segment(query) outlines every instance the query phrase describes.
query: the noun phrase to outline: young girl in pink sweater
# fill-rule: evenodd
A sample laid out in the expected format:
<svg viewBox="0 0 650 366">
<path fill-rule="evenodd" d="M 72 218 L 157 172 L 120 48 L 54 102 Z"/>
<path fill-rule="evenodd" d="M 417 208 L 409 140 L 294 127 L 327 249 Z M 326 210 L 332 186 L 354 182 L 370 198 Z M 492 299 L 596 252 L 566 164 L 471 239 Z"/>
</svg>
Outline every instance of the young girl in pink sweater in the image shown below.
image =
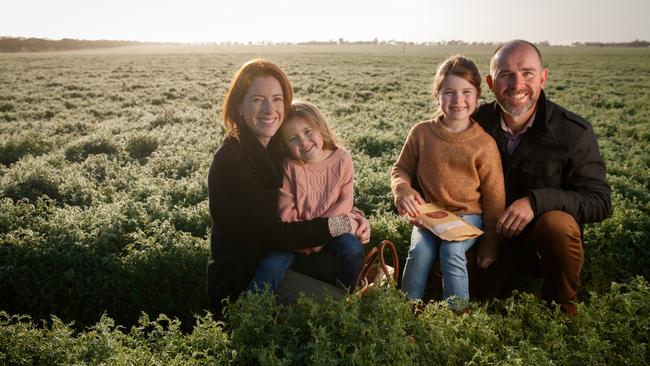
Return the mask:
<svg viewBox="0 0 650 366">
<path fill-rule="evenodd" d="M 314 105 L 306 102 L 293 102 L 285 120 L 279 131 L 290 157 L 283 162 L 283 182 L 279 192 L 278 207 L 281 220 L 287 222 L 309 220 L 316 218 L 350 214 L 353 209 L 353 184 L 354 176 L 352 160 L 349 153 L 336 144 L 333 133 L 326 118 Z M 259 267 L 250 285 L 252 291 L 267 289 L 274 292 L 282 280 L 286 271 L 296 262 L 295 270 L 299 271 L 301 259 L 323 251 L 330 251 L 337 259 L 334 278 L 318 278 L 346 288 L 350 288 L 363 261 L 363 245 L 353 234 L 344 234 L 321 246 L 293 251 L 270 251 Z"/>
</svg>

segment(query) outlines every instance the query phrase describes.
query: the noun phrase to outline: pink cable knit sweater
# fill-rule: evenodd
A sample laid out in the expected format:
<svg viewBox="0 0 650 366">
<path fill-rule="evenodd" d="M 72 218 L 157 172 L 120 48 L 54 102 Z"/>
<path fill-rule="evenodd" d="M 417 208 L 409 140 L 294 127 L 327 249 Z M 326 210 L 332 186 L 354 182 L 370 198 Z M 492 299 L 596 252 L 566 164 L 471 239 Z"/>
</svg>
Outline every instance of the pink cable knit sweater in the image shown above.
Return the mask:
<svg viewBox="0 0 650 366">
<path fill-rule="evenodd" d="M 307 163 L 291 159 L 285 159 L 283 166 L 283 182 L 279 192 L 278 210 L 281 220 L 285 222 L 309 220 L 313 218 L 328 217 L 347 214 L 351 212 L 353 205 L 353 189 L 354 177 L 352 160 L 350 154 L 342 148 L 338 148 L 332 155 L 323 161 L 316 163 Z"/>
</svg>

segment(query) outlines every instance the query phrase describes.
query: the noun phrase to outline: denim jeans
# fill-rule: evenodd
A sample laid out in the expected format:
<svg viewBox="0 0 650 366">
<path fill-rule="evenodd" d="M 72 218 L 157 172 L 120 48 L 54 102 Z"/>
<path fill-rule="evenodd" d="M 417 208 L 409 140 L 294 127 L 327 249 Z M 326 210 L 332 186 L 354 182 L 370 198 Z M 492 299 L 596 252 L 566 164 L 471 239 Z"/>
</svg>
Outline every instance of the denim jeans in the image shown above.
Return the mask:
<svg viewBox="0 0 650 366">
<path fill-rule="evenodd" d="M 469 299 L 467 263 L 465 252 L 475 244 L 478 238 L 469 239 L 464 241 L 444 241 L 427 229 L 421 229 L 414 226 L 412 232 L 410 245 L 404 269 L 402 281 L 402 288 L 410 300 L 418 300 L 423 298 L 424 293 L 431 268 L 439 250 L 440 256 L 440 263 L 443 285 L 443 298 L 454 296 L 463 299 Z M 482 227 L 482 215 L 459 215 L 467 222 L 477 227 Z"/>
<path fill-rule="evenodd" d="M 339 282 L 346 288 L 351 287 L 360 268 L 363 263 L 364 247 L 353 234 L 342 234 L 326 244 L 322 251 L 336 258 L 336 268 L 328 268 L 323 271 L 316 270 L 316 272 L 328 272 L 321 275 L 317 273 L 311 273 L 312 268 L 311 261 L 302 261 L 303 257 L 317 259 L 320 253 L 304 256 L 291 251 L 270 251 L 260 264 L 253 278 L 249 284 L 249 291 L 264 290 L 267 286 L 272 293 L 276 290 L 282 281 L 286 271 L 296 263 L 295 270 L 327 282 Z M 335 277 L 332 279 L 327 273 L 332 273 Z"/>
<path fill-rule="evenodd" d="M 259 265 L 256 272 L 249 285 L 248 289 L 253 292 L 257 292 L 267 290 L 271 292 L 275 292 L 284 277 L 285 273 L 293 264 L 297 254 L 291 251 L 285 251 L 271 250 Z"/>
</svg>

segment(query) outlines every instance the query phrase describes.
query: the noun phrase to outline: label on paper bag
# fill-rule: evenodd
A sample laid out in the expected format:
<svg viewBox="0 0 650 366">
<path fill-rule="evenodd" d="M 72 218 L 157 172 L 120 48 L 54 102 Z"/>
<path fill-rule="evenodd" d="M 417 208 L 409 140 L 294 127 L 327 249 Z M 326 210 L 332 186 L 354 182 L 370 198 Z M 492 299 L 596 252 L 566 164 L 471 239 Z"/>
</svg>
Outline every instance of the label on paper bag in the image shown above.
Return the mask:
<svg viewBox="0 0 650 366">
<path fill-rule="evenodd" d="M 453 213 L 433 203 L 426 203 L 420 207 L 420 214 L 418 218 L 426 228 L 442 239 L 448 241 L 461 241 L 477 237 L 483 234 L 483 231 L 465 221 Z"/>
</svg>

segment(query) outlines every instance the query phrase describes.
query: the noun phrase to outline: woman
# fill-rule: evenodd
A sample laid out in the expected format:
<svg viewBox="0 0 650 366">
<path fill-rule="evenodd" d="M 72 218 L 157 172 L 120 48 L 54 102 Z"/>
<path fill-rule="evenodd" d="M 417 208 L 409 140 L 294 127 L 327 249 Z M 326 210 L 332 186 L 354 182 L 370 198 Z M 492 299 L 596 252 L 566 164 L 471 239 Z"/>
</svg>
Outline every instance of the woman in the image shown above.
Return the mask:
<svg viewBox="0 0 650 366">
<path fill-rule="evenodd" d="M 219 316 L 223 299 L 229 297 L 233 301 L 247 288 L 260 263 L 270 249 L 291 250 L 321 246 L 336 237 L 345 233 L 355 233 L 363 243 L 370 237 L 370 228 L 367 220 L 359 214 L 321 218 L 300 222 L 283 223 L 277 213 L 278 190 L 281 185 L 280 154 L 273 137 L 280 127 L 291 104 L 293 94 L 291 86 L 284 72 L 276 65 L 267 60 L 257 59 L 245 63 L 235 75 L 224 101 L 223 114 L 226 136 L 224 142 L 215 155 L 209 173 L 209 203 L 212 222 L 211 255 L 207 270 L 208 294 Z M 318 297 L 327 292 L 335 296 L 342 293 L 336 288 L 313 278 L 288 272 L 277 293 L 281 299 L 289 300 L 299 292 Z M 302 257 L 302 263 L 297 262 L 294 268 L 301 268 L 306 275 L 328 280 L 330 272 L 334 273 L 331 260 L 324 253 Z"/>
</svg>

